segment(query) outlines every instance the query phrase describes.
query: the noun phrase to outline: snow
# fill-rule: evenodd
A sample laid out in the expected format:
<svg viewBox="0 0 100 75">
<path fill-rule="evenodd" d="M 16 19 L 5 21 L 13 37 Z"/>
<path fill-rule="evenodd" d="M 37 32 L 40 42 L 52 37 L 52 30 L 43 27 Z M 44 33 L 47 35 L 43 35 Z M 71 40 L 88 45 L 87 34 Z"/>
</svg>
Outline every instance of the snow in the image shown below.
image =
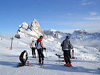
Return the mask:
<svg viewBox="0 0 100 75">
<path fill-rule="evenodd" d="M 76 44 L 72 44 L 74 45 L 75 57 L 78 59 L 71 59 L 72 63 L 73 66 L 77 68 L 71 68 L 63 66 L 66 63 L 62 62 L 58 62 L 64 60 L 61 58 L 59 59 L 56 55 L 55 57 L 56 52 L 58 54 L 63 54 L 62 50 L 61 49 L 60 45 L 62 40 L 58 41 L 54 38 L 52 36 L 51 41 L 49 37 L 49 39 L 45 39 L 43 40 L 44 46 L 45 46 L 47 50 L 46 53 L 44 50 L 44 54 L 46 58 L 45 57 L 44 64 L 44 68 L 40 67 L 38 64 L 38 58 L 32 58 L 31 54 L 31 50 L 29 46 L 31 42 L 33 39 L 24 38 L 24 37 L 20 39 L 18 39 L 14 38 L 13 43 L 13 48 L 14 49 L 10 50 L 11 40 L 11 36 L 1 36 L 0 34 L 0 75 L 100 75 L 100 70 L 97 69 L 100 68 L 100 54 L 99 50 L 93 47 L 84 46 L 80 46 Z M 19 61 L 19 57 L 20 53 L 24 50 L 27 50 L 29 57 L 28 61 L 33 65 L 35 65 L 31 67 L 27 66 L 26 66 L 18 68 L 16 67 L 19 62 L 21 61 Z M 37 51 L 36 52 L 37 54 Z"/>
<path fill-rule="evenodd" d="M 22 28 L 25 29 L 29 28 L 28 27 L 28 24 L 25 22 L 22 23 Z M 20 26 L 19 25 L 19 27 L 20 27 Z"/>
<path fill-rule="evenodd" d="M 20 26 L 19 24 L 19 30 L 18 28 L 17 34 L 20 35 L 21 39 L 23 37 L 36 37 L 37 38 L 41 35 L 43 35 L 42 31 L 40 27 L 40 25 L 36 19 L 34 19 L 31 24 L 32 25 L 25 23 L 27 22 L 23 22 Z M 17 38 L 18 38 L 18 37 L 17 36 Z"/>
<path fill-rule="evenodd" d="M 51 29 L 48 30 L 51 31 L 55 31 L 57 30 Z"/>
</svg>

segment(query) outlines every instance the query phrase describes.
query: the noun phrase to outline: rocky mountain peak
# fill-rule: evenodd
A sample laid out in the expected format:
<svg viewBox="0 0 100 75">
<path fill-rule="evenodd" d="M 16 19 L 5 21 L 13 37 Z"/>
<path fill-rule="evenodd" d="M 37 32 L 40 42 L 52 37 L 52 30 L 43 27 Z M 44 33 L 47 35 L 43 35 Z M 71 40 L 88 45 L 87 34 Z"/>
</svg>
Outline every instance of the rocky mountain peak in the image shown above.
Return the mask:
<svg viewBox="0 0 100 75">
<path fill-rule="evenodd" d="M 43 35 L 43 33 L 39 23 L 36 19 L 34 19 L 31 24 L 32 25 L 25 23 L 27 22 L 23 22 L 20 26 L 19 24 L 19 28 L 16 35 L 15 36 L 16 38 L 23 37 L 29 37 L 37 39 L 39 36 Z"/>
</svg>

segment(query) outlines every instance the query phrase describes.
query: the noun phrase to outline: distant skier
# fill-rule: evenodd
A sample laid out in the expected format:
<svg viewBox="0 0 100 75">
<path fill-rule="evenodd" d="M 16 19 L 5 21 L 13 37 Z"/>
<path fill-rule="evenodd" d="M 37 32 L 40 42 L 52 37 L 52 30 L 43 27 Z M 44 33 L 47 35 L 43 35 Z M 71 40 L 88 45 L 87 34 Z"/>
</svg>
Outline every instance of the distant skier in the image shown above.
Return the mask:
<svg viewBox="0 0 100 75">
<path fill-rule="evenodd" d="M 71 57 L 70 54 L 70 49 L 73 48 L 72 44 L 70 43 L 69 36 L 66 36 L 66 39 L 64 40 L 63 41 L 61 44 L 63 52 L 64 52 L 64 59 L 66 63 L 66 64 L 63 65 L 65 66 L 70 66 L 68 67 L 72 66 L 70 58 Z"/>
<path fill-rule="evenodd" d="M 35 48 L 36 50 L 36 44 L 33 40 L 31 44 L 30 43 L 30 47 L 32 50 L 32 57 L 35 58 L 36 58 Z"/>
<path fill-rule="evenodd" d="M 39 36 L 41 37 L 38 39 L 36 43 L 36 47 L 38 52 L 39 58 L 39 64 L 42 65 L 44 64 L 44 58 L 43 49 L 46 50 L 46 48 L 44 47 L 42 42 L 43 36 Z"/>
<path fill-rule="evenodd" d="M 28 54 L 26 50 L 25 50 L 20 54 L 19 58 L 21 62 L 22 63 L 19 63 L 17 67 L 24 66 L 26 65 L 26 62 L 28 58 Z"/>
</svg>

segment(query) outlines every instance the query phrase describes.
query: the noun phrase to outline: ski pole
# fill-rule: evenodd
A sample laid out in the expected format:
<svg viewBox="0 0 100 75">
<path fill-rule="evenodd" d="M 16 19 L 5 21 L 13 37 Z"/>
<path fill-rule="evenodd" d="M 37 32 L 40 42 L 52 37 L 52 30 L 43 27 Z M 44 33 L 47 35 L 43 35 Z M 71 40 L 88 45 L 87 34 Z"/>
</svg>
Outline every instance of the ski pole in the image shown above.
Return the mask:
<svg viewBox="0 0 100 75">
<path fill-rule="evenodd" d="M 45 49 L 46 57 L 47 59 L 47 53 Z"/>
<path fill-rule="evenodd" d="M 46 58 L 47 56 L 47 52 L 45 50 L 46 54 Z"/>
</svg>

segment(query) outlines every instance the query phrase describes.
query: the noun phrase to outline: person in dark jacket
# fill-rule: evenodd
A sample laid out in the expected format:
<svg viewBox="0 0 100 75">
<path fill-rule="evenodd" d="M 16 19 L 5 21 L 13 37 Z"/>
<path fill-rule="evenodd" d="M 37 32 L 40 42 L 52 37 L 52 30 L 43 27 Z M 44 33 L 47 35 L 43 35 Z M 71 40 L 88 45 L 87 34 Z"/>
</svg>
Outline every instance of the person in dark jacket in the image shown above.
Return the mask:
<svg viewBox="0 0 100 75">
<path fill-rule="evenodd" d="M 66 39 L 61 43 L 62 49 L 64 53 L 64 59 L 66 63 L 66 64 L 63 65 L 66 66 L 72 66 L 70 58 L 71 57 L 70 54 L 70 49 L 74 48 L 73 47 L 71 43 L 70 44 L 69 36 L 66 36 Z"/>
<path fill-rule="evenodd" d="M 19 58 L 21 62 L 19 65 L 20 66 L 25 66 L 26 64 L 26 62 L 28 58 L 28 54 L 26 50 L 25 50 L 20 54 Z"/>
<path fill-rule="evenodd" d="M 39 58 L 39 64 L 41 65 L 42 64 L 43 66 L 44 62 L 44 58 L 43 49 L 46 50 L 46 48 L 44 47 L 42 42 L 43 36 L 39 36 L 41 37 L 37 40 L 36 45 L 36 47 L 38 52 Z"/>
</svg>

